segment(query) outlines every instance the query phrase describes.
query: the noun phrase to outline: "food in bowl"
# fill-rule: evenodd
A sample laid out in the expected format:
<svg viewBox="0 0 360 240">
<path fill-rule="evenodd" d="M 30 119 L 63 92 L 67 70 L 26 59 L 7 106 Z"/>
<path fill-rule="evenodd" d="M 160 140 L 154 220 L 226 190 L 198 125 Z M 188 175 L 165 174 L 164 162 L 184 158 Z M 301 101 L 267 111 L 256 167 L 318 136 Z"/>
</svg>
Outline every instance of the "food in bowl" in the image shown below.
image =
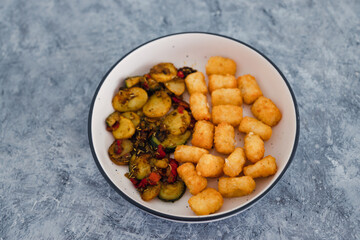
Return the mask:
<svg viewBox="0 0 360 240">
<path fill-rule="evenodd" d="M 235 78 L 236 62 L 228 58 L 216 56 L 209 59 L 205 69 L 209 79 L 209 90 L 206 83 L 204 74 L 189 67 L 177 68 L 171 63 L 160 63 L 152 67 L 149 72 L 141 76 L 136 76 L 125 79 L 125 87 L 121 87 L 111 101 L 115 111 L 106 118 L 106 129 L 112 132 L 115 139 L 108 151 L 110 159 L 117 165 L 128 165 L 129 170 L 125 175 L 139 192 L 143 201 L 149 201 L 157 197 L 161 200 L 174 202 L 182 197 L 187 187 L 192 195 L 188 202 L 195 214 L 204 215 L 213 213 L 220 209 L 225 198 L 241 197 L 252 193 L 257 185 L 254 178 L 267 177 L 275 174 L 277 170 L 276 159 L 271 155 L 264 157 L 264 142 L 271 137 L 272 129 L 281 119 L 281 112 L 272 101 L 264 96 L 254 77 L 249 74 Z M 246 133 L 243 148 L 235 148 L 235 129 Z M 248 116 L 243 117 L 242 103 L 252 104 L 252 112 L 255 118 Z M 207 187 L 207 178 L 219 178 L 218 190 Z M 190 104 L 183 100 L 182 95 L 187 89 L 190 95 Z M 212 110 L 208 103 L 207 92 L 211 93 Z M 214 147 L 219 156 L 208 153 Z M 192 136 L 192 146 L 186 145 Z M 169 155 L 174 152 L 174 159 Z"/>
</svg>

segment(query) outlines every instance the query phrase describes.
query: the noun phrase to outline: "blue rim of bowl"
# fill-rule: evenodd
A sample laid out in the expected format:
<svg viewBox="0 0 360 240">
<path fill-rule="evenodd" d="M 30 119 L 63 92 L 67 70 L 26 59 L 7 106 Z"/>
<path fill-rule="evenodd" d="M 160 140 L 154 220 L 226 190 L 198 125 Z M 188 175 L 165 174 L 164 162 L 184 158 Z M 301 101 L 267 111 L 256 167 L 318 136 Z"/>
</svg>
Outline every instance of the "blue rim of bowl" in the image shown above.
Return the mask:
<svg viewBox="0 0 360 240">
<path fill-rule="evenodd" d="M 266 195 L 279 181 L 287 170 L 295 155 L 298 144 L 300 132 L 300 119 L 297 102 L 295 96 L 291 87 L 284 75 L 274 63 L 262 53 L 253 47 L 239 40 L 221 34 L 205 32 L 180 32 L 167 35 L 153 39 L 142 44 L 130 51 L 117 61 L 107 72 L 102 79 L 96 90 L 90 106 L 88 121 L 88 135 L 90 147 L 95 163 L 106 180 L 123 198 L 137 207 L 151 214 L 164 219 L 181 222 L 194 223 L 202 223 L 224 219 L 230 217 L 246 210 L 256 203 Z M 183 35 L 186 34 L 198 34 L 211 35 L 228 39 L 244 45 L 255 51 L 267 60 L 279 73 L 286 84 L 291 95 L 294 105 L 296 117 L 296 134 L 292 152 L 286 165 L 276 180 L 260 195 L 257 198 L 241 207 L 225 213 L 217 215 L 211 215 L 204 217 L 193 218 L 181 217 L 166 214 L 153 210 L 140 204 L 123 193 L 110 179 L 102 168 L 94 150 L 91 127 L 93 110 L 94 104 L 99 91 L 102 85 L 112 70 L 125 58 L 131 53 L 145 45 L 151 42 L 164 38 L 176 35 Z"/>
</svg>

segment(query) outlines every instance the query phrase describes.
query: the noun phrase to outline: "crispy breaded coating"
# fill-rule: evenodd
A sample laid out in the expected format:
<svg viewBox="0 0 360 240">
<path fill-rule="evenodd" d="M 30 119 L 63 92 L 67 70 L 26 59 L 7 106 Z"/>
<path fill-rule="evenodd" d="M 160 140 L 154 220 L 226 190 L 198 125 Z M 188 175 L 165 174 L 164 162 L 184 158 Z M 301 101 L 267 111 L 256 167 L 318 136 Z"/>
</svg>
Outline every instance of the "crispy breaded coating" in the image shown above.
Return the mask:
<svg viewBox="0 0 360 240">
<path fill-rule="evenodd" d="M 241 91 L 243 98 L 244 102 L 247 104 L 251 104 L 259 97 L 263 95 L 263 94 L 256 80 L 252 75 L 248 74 L 246 75 L 245 75 L 238 77 L 237 82 L 238 80 L 238 87 Z"/>
<path fill-rule="evenodd" d="M 219 125 L 215 127 L 214 142 L 215 148 L 217 152 L 225 154 L 228 154 L 234 151 L 235 147 L 235 134 L 234 127 L 227 123 L 220 123 Z"/>
<path fill-rule="evenodd" d="M 212 106 L 223 105 L 233 105 L 242 106 L 242 99 L 241 90 L 237 88 L 220 88 L 222 89 L 217 89 L 212 92 L 211 95 Z"/>
<path fill-rule="evenodd" d="M 247 159 L 253 163 L 254 163 L 262 159 L 264 155 L 265 151 L 264 143 L 262 139 L 258 135 L 253 133 L 254 132 L 251 132 L 247 134 L 244 139 L 244 148 L 246 156 Z"/>
<path fill-rule="evenodd" d="M 222 175 L 223 173 L 224 159 L 221 157 L 210 154 L 204 154 L 199 160 L 198 164 L 196 166 L 196 171 L 198 175 L 205 177 L 218 177 Z"/>
<path fill-rule="evenodd" d="M 223 197 L 228 198 L 235 197 L 239 197 L 243 196 L 248 195 L 253 192 L 256 186 L 256 184 L 252 177 L 247 176 L 243 176 L 241 177 L 223 177 L 219 179 L 218 186 L 219 191 Z"/>
<path fill-rule="evenodd" d="M 198 163 L 199 160 L 203 154 L 205 154 L 209 153 L 208 150 L 201 148 L 193 146 L 184 145 L 180 145 L 175 148 L 174 156 L 175 160 L 181 163 L 187 162 Z"/>
<path fill-rule="evenodd" d="M 230 74 L 224 75 L 212 74 L 214 75 L 209 75 L 209 89 L 210 93 L 217 89 L 226 88 L 237 88 L 237 82 L 235 76 Z"/>
<path fill-rule="evenodd" d="M 203 73 L 198 71 L 190 74 L 185 78 L 185 83 L 188 91 L 190 95 L 196 92 L 207 94 L 208 90 L 206 83 L 204 74 Z"/>
<path fill-rule="evenodd" d="M 265 141 L 269 140 L 272 134 L 272 130 L 271 127 L 256 119 L 251 117 L 245 116 L 241 121 L 239 127 L 239 131 L 245 133 L 253 132 L 258 135 Z"/>
<path fill-rule="evenodd" d="M 231 177 L 235 177 L 239 175 L 242 171 L 244 165 L 246 161 L 246 157 L 243 148 L 236 148 L 226 159 L 225 157 L 225 162 L 223 170 L 224 174 L 225 174 Z"/>
<path fill-rule="evenodd" d="M 218 56 L 214 56 L 210 57 L 206 65 L 206 73 L 207 75 L 218 74 L 223 74 L 221 75 L 228 74 L 235 75 L 237 67 L 235 61 L 229 58 Z"/>
<path fill-rule="evenodd" d="M 207 149 L 211 149 L 213 145 L 214 133 L 214 127 L 213 123 L 204 120 L 200 120 L 195 123 L 194 131 L 192 136 L 192 140 L 191 142 L 193 146 L 195 146 Z"/>
<path fill-rule="evenodd" d="M 207 184 L 207 179 L 201 176 L 200 176 L 196 173 L 194 164 L 189 162 L 181 165 L 177 168 L 177 172 L 178 172 L 180 178 L 182 179 L 192 195 L 195 195 L 202 191 L 202 190 L 206 188 Z"/>
<path fill-rule="evenodd" d="M 282 117 L 282 115 L 280 111 L 274 103 L 268 98 L 261 96 L 254 103 L 251 108 L 251 110 L 254 116 L 261 121 L 266 124 L 272 127 L 278 124 Z"/>
<path fill-rule="evenodd" d="M 212 121 L 215 125 L 219 124 L 223 122 L 227 123 L 235 127 L 239 125 L 242 119 L 243 114 L 243 110 L 242 107 L 238 106 L 230 105 L 220 105 L 216 106 L 213 106 L 212 111 Z"/>
<path fill-rule="evenodd" d="M 210 113 L 209 106 L 206 95 L 201 93 L 196 92 L 191 95 L 190 96 L 189 103 L 190 101 L 190 107 L 193 117 L 197 120 L 210 120 L 211 116 Z"/>
<path fill-rule="evenodd" d="M 277 172 L 277 168 L 276 159 L 270 155 L 252 165 L 247 166 L 243 168 L 244 175 L 249 176 L 253 178 L 266 177 L 273 175 Z"/>
<path fill-rule="evenodd" d="M 194 212 L 195 214 L 200 215 L 207 215 L 215 212 L 220 209 L 223 204 L 224 201 L 222 196 L 219 192 L 212 188 L 207 188 L 204 190 L 196 195 L 191 197 L 188 201 L 190 207 Z"/>
</svg>

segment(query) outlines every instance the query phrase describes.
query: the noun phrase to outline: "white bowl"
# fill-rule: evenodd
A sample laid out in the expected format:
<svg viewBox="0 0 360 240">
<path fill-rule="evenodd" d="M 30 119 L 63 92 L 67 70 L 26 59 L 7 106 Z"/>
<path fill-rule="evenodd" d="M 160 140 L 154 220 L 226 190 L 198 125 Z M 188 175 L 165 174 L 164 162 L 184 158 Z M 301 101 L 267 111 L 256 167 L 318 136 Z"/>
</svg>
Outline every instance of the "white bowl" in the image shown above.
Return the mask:
<svg viewBox="0 0 360 240">
<path fill-rule="evenodd" d="M 88 127 L 90 146 L 97 166 L 110 185 L 116 189 L 119 194 L 134 205 L 151 214 L 170 220 L 186 222 L 207 222 L 226 218 L 247 209 L 263 197 L 281 178 L 294 156 L 299 136 L 299 116 L 295 97 L 285 77 L 273 63 L 261 53 L 250 46 L 238 40 L 216 34 L 202 33 L 180 33 L 159 38 L 146 43 L 133 50 L 119 60 L 106 74 L 100 83 L 94 95 L 90 110 Z M 126 77 L 147 73 L 152 66 L 160 62 L 172 62 L 177 67 L 190 66 L 204 73 L 207 61 L 210 56 L 222 56 L 230 58 L 236 61 L 238 68 L 236 77 L 245 74 L 252 74 L 257 80 L 265 96 L 271 99 L 278 106 L 283 116 L 279 124 L 273 128 L 273 134 L 270 140 L 265 142 L 265 156 L 271 155 L 276 158 L 278 169 L 277 173 L 273 176 L 261 179 L 256 179 L 256 190 L 251 194 L 244 197 L 224 199 L 224 204 L 218 212 L 205 216 L 198 216 L 194 214 L 188 205 L 188 200 L 191 195 L 188 190 L 181 199 L 173 203 L 169 203 L 156 199 L 146 202 L 141 199 L 139 194 L 128 179 L 124 175 L 128 170 L 128 166 L 118 166 L 112 163 L 108 156 L 107 150 L 113 141 L 113 135 L 106 131 L 104 122 L 107 116 L 114 111 L 111 102 L 114 95 Z M 242 134 L 237 133 L 237 146 L 243 146 Z M 244 116 L 252 116 L 249 106 L 244 105 Z M 209 186 L 217 188 L 216 179 L 209 180 Z"/>
</svg>

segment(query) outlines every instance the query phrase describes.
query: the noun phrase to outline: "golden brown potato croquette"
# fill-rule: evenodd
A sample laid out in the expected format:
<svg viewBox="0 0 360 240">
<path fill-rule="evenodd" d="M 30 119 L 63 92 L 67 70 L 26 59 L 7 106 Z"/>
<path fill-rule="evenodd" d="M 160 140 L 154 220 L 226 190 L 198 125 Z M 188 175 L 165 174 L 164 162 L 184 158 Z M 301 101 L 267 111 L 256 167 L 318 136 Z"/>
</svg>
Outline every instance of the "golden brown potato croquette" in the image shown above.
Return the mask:
<svg viewBox="0 0 360 240">
<path fill-rule="evenodd" d="M 193 146 L 199 147 L 207 149 L 211 149 L 213 145 L 214 133 L 214 127 L 213 123 L 204 120 L 200 120 L 195 123 L 194 131 L 193 133 L 191 142 Z"/>
<path fill-rule="evenodd" d="M 198 71 L 190 74 L 185 78 L 185 83 L 188 91 L 190 95 L 196 92 L 202 93 L 205 94 L 208 92 L 208 89 L 206 84 L 205 77 L 203 73 Z"/>
<path fill-rule="evenodd" d="M 225 75 L 221 75 L 213 74 L 208 77 L 209 79 L 209 89 L 210 93 L 217 89 L 226 88 L 237 88 L 237 84 L 235 76 L 229 74 Z"/>
<path fill-rule="evenodd" d="M 249 176 L 253 178 L 266 177 L 273 175 L 277 172 L 277 167 L 275 158 L 270 155 L 252 165 L 247 166 L 243 168 L 244 175 Z"/>
<path fill-rule="evenodd" d="M 223 197 L 229 198 L 234 197 L 239 197 L 247 195 L 253 192 L 256 186 L 256 184 L 252 177 L 247 176 L 243 176 L 241 177 L 230 177 L 232 178 L 224 177 L 220 178 L 218 183 L 218 187 L 219 191 Z"/>
<path fill-rule="evenodd" d="M 258 135 L 265 141 L 269 140 L 272 134 L 272 130 L 271 127 L 256 119 L 251 117 L 250 117 L 247 116 L 242 119 L 240 124 L 239 127 L 239 131 L 245 133 L 253 132 Z"/>
<path fill-rule="evenodd" d="M 212 106 L 223 105 L 233 105 L 242 106 L 242 98 L 240 89 L 236 88 L 223 88 L 221 89 L 217 89 L 212 92 L 211 95 Z"/>
<path fill-rule="evenodd" d="M 252 75 L 248 74 L 246 75 L 245 75 L 238 77 L 237 82 L 238 80 L 238 86 L 242 93 L 243 99 L 246 104 L 251 104 L 259 97 L 263 95 L 263 94 L 256 80 Z"/>
<path fill-rule="evenodd" d="M 253 163 L 254 163 L 262 159 L 264 155 L 265 151 L 264 143 L 262 139 L 257 135 L 252 132 L 251 132 L 247 134 L 244 139 L 244 148 L 246 156 L 247 159 Z"/>
<path fill-rule="evenodd" d="M 199 160 L 203 154 L 205 154 L 210 153 L 205 149 L 193 146 L 183 145 L 178 145 L 175 150 L 174 155 L 175 160 L 181 163 L 187 162 L 198 163 Z"/>
<path fill-rule="evenodd" d="M 177 168 L 177 172 L 178 172 L 180 178 L 182 179 L 192 195 L 195 195 L 202 191 L 202 190 L 206 188 L 207 184 L 207 179 L 201 176 L 200 176 L 196 173 L 194 164 L 189 162 L 181 165 Z"/>
<path fill-rule="evenodd" d="M 280 111 L 274 103 L 269 99 L 265 97 L 261 96 L 254 103 L 251 108 L 251 110 L 254 116 L 261 121 L 266 124 L 272 127 L 276 125 L 281 120 L 282 116 L 281 112 Z"/>
<path fill-rule="evenodd" d="M 223 200 L 224 201 L 222 196 L 219 192 L 212 188 L 207 188 L 204 190 L 196 195 L 191 197 L 188 201 L 190 207 L 194 212 L 195 214 L 200 215 L 207 215 L 215 212 L 220 209 L 223 204 Z"/>
<path fill-rule="evenodd" d="M 229 154 L 234 151 L 235 147 L 235 134 L 234 127 L 227 123 L 220 123 L 219 125 L 215 127 L 214 142 L 215 148 L 217 152 L 225 154 Z"/>
<path fill-rule="evenodd" d="M 190 96 L 189 103 L 190 101 L 190 107 L 193 117 L 197 120 L 210 120 L 211 117 L 208 103 L 206 95 L 201 93 L 196 92 L 191 95 Z"/>
<path fill-rule="evenodd" d="M 235 75 L 236 71 L 236 63 L 234 60 L 227 58 L 219 56 L 214 56 L 210 57 L 206 65 L 206 73 L 207 75 L 218 74 L 224 75 L 227 74 Z"/>
<path fill-rule="evenodd" d="M 242 119 L 243 114 L 243 110 L 242 107 L 238 106 L 230 105 L 220 105 L 216 106 L 213 106 L 212 111 L 212 121 L 215 125 L 219 124 L 223 122 L 227 123 L 235 127 L 239 125 Z"/>
<path fill-rule="evenodd" d="M 199 160 L 198 164 L 196 166 L 196 171 L 198 175 L 205 177 L 217 177 L 221 176 L 223 172 L 224 160 L 222 157 L 217 156 L 210 154 L 204 154 Z"/>
<path fill-rule="evenodd" d="M 224 174 L 225 174 L 231 177 L 235 177 L 239 175 L 242 171 L 244 165 L 246 161 L 246 157 L 243 148 L 236 148 L 225 160 L 225 162 L 223 170 Z"/>
</svg>

